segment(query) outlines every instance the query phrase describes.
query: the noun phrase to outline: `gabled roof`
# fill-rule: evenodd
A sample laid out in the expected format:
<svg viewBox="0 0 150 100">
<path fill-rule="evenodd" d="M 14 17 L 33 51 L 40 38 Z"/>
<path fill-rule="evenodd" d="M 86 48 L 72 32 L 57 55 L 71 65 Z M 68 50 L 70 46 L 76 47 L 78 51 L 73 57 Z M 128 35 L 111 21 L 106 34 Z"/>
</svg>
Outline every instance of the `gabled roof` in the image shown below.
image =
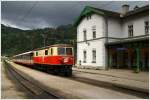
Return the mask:
<svg viewBox="0 0 150 100">
<path fill-rule="evenodd" d="M 96 8 L 90 6 L 86 6 L 83 11 L 82 11 L 80 15 L 75 22 L 74 25 L 77 26 L 84 17 L 90 14 L 95 13 L 100 15 L 113 17 L 120 18 L 125 18 L 136 14 L 146 11 L 150 10 L 149 9 L 149 5 L 148 5 L 141 7 L 134 10 L 132 10 L 127 13 L 125 13 L 127 14 L 122 17 L 120 17 L 121 13 L 110 11 L 102 9 Z"/>
<path fill-rule="evenodd" d="M 86 16 L 90 14 L 95 13 L 101 15 L 105 15 L 103 16 L 107 15 L 108 17 L 108 15 L 116 17 L 119 17 L 121 15 L 119 13 L 115 12 L 102 9 L 95 8 L 90 6 L 86 6 L 83 11 L 82 11 L 80 15 L 75 22 L 75 24 L 73 25 L 77 26 L 82 19 Z"/>
</svg>

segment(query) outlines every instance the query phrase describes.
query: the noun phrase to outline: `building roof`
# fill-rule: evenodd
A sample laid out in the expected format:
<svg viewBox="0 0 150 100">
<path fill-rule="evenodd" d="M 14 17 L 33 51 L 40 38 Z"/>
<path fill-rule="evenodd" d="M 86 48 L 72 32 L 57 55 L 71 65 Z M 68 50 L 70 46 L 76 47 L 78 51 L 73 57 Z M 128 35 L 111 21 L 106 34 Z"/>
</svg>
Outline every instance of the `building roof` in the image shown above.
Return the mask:
<svg viewBox="0 0 150 100">
<path fill-rule="evenodd" d="M 149 5 L 145 5 L 147 6 L 140 7 L 134 10 L 129 11 L 124 17 L 126 17 L 137 14 L 138 13 L 144 12 L 145 11 L 149 11 Z"/>
<path fill-rule="evenodd" d="M 105 14 L 117 17 L 121 16 L 120 15 L 119 13 L 115 12 L 102 9 L 95 8 L 90 6 L 86 6 L 83 10 L 80 15 L 76 20 L 74 24 L 76 27 L 84 17 L 90 14 L 95 13 L 101 15 L 105 15 Z"/>
<path fill-rule="evenodd" d="M 139 8 L 137 8 L 128 12 L 123 16 L 121 17 L 120 15 L 122 14 L 117 12 L 111 11 L 106 10 L 93 7 L 89 6 L 86 6 L 83 11 L 82 11 L 80 15 L 75 22 L 74 25 L 77 26 L 84 17 L 90 14 L 94 13 L 105 16 L 109 16 L 119 18 L 126 18 L 126 17 L 134 15 L 142 12 L 150 10 L 149 9 L 149 5 L 144 6 Z"/>
<path fill-rule="evenodd" d="M 147 41 L 148 43 L 149 40 L 149 35 L 144 35 L 142 36 L 138 36 L 127 38 L 123 38 L 119 40 L 114 42 L 110 42 L 106 43 L 106 46 L 108 46 L 120 44 L 129 43 L 127 44 L 134 42 L 135 42 Z"/>
</svg>

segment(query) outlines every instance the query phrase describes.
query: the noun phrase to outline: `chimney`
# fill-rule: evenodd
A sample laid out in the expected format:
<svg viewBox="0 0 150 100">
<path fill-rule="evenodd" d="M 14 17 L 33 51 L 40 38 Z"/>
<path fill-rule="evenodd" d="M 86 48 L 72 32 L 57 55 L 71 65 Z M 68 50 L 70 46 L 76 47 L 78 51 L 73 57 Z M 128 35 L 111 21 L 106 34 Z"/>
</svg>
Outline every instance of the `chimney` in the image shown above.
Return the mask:
<svg viewBox="0 0 150 100">
<path fill-rule="evenodd" d="M 122 14 L 125 15 L 129 10 L 129 5 L 125 5 L 127 4 L 123 5 L 122 6 Z"/>
<path fill-rule="evenodd" d="M 136 5 L 134 8 L 134 10 L 138 9 L 139 7 Z"/>
</svg>

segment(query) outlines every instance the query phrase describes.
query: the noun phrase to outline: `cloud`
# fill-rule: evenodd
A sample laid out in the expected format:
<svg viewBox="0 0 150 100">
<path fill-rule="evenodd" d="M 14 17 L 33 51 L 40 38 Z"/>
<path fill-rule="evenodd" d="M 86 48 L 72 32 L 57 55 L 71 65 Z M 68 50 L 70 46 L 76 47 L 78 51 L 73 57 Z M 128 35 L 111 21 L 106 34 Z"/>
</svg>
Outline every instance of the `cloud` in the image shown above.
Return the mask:
<svg viewBox="0 0 150 100">
<path fill-rule="evenodd" d="M 39 2 L 33 1 L 2 1 L 1 6 L 2 10 L 1 8 L 2 13 L 1 16 L 2 19 L 2 23 L 9 24 L 9 25 L 24 29 L 42 28 L 47 27 L 55 27 L 59 25 L 68 24 L 72 24 L 79 15 L 84 8 L 84 7 L 88 5 L 109 10 L 118 11 L 118 13 L 121 9 L 121 5 L 126 4 L 130 4 L 132 10 L 135 5 L 143 6 L 148 4 L 148 1 L 56 1 L 37 1 Z"/>
</svg>

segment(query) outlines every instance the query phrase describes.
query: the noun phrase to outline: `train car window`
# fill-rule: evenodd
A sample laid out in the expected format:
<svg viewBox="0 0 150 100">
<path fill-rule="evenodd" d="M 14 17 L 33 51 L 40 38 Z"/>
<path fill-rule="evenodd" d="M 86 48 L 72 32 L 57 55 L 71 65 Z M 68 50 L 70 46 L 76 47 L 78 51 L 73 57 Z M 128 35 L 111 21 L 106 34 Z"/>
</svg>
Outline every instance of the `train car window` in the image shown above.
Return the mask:
<svg viewBox="0 0 150 100">
<path fill-rule="evenodd" d="M 58 55 L 65 55 L 65 48 L 58 48 Z"/>
<path fill-rule="evenodd" d="M 36 50 L 36 56 L 38 56 L 38 52 Z"/>
<path fill-rule="evenodd" d="M 66 48 L 66 55 L 72 55 L 72 48 Z"/>
<path fill-rule="evenodd" d="M 48 55 L 48 50 L 45 50 L 45 55 Z"/>
<path fill-rule="evenodd" d="M 53 55 L 53 48 L 51 48 L 51 55 Z"/>
<path fill-rule="evenodd" d="M 34 54 L 35 53 L 30 53 L 31 58 Z"/>
</svg>

